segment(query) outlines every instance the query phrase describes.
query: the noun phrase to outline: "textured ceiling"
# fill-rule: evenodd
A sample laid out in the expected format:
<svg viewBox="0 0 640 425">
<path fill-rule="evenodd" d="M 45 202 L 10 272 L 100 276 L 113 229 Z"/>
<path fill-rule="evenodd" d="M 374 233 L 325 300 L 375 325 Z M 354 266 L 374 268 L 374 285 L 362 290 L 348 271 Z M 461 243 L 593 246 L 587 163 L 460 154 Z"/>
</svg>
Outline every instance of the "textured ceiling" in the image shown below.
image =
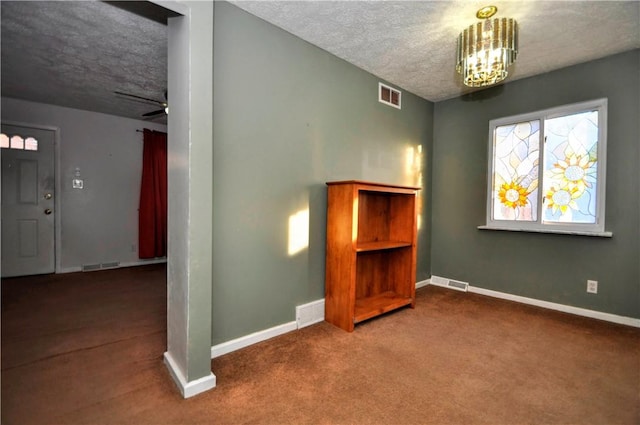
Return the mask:
<svg viewBox="0 0 640 425">
<path fill-rule="evenodd" d="M 147 112 L 159 109 L 157 105 L 116 96 L 113 91 L 120 91 L 162 101 L 167 85 L 167 25 L 104 2 L 94 1 L 70 2 L 24 2 L 2 1 L 0 5 L 1 10 L 2 96 L 11 97 L 136 118 Z M 166 117 L 160 116 L 155 122 L 161 122 Z"/>
<path fill-rule="evenodd" d="M 457 96 L 467 91 L 455 71 L 455 57 L 457 37 L 461 30 L 477 21 L 474 13 L 483 6 L 494 3 L 498 8 L 497 17 L 511 17 L 517 20 L 520 28 L 519 57 L 510 73 L 509 80 L 515 80 L 640 47 L 640 2 L 586 1 L 483 1 L 348 1 L 334 2 L 238 1 L 235 5 L 365 70 L 402 88 L 431 101 L 437 101 Z"/>
<path fill-rule="evenodd" d="M 107 2 L 93 1 L 71 2 L 23 2 L 1 1 L 1 95 L 136 118 L 157 107 L 114 95 L 114 90 L 162 100 L 166 89 L 167 51 L 167 29 L 158 7 L 146 2 Z M 399 87 L 432 101 L 447 99 L 467 92 L 455 71 L 456 38 L 460 30 L 476 21 L 475 12 L 487 1 L 346 1 L 250 2 L 240 1 L 235 5 Z M 498 17 L 512 17 L 518 20 L 520 28 L 520 53 L 507 81 L 526 77 L 640 47 L 640 1 L 497 1 Z"/>
</svg>

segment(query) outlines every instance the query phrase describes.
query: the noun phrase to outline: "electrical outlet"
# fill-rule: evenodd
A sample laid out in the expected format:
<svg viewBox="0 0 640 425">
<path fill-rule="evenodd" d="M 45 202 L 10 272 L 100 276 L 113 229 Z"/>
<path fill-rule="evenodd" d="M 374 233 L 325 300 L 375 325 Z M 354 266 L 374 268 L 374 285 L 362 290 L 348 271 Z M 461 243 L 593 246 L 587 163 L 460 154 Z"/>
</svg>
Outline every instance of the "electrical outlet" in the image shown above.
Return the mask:
<svg viewBox="0 0 640 425">
<path fill-rule="evenodd" d="M 587 280 L 587 292 L 597 294 L 598 290 L 598 281 L 592 280 Z"/>
</svg>

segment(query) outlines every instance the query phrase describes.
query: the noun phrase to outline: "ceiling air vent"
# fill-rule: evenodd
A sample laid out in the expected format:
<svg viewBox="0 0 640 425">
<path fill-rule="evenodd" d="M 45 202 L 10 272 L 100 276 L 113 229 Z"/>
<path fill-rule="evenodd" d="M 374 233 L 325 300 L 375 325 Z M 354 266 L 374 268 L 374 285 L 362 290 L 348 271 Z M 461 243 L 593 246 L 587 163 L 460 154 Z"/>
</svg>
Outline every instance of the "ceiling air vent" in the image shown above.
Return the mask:
<svg viewBox="0 0 640 425">
<path fill-rule="evenodd" d="M 383 103 L 396 108 L 401 109 L 401 92 L 398 90 L 379 82 L 379 102 Z"/>
</svg>

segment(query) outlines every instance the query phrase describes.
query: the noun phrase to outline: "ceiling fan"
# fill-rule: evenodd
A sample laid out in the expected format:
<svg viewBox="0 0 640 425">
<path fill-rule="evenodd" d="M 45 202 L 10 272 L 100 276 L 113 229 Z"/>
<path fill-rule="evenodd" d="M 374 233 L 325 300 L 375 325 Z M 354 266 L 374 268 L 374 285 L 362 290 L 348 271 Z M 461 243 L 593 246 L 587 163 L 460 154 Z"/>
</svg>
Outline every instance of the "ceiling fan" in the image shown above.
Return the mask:
<svg viewBox="0 0 640 425">
<path fill-rule="evenodd" d="M 118 91 L 113 91 L 116 95 L 131 99 L 132 100 L 148 103 L 160 106 L 161 109 L 156 110 L 142 114 L 143 118 L 153 119 L 159 116 L 168 114 L 168 94 L 166 90 L 164 93 L 165 101 L 162 101 L 132 94 L 122 92 Z"/>
</svg>

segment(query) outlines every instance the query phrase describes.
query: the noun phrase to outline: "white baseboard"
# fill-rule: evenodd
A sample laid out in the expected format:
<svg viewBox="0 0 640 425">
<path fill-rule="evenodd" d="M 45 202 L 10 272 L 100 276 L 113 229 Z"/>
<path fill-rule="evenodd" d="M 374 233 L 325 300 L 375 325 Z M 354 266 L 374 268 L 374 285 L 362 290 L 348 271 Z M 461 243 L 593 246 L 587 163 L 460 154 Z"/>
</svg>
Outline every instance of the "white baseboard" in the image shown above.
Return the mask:
<svg viewBox="0 0 640 425">
<path fill-rule="evenodd" d="M 165 257 L 161 258 L 157 258 L 145 260 L 141 260 L 130 262 L 126 262 L 120 263 L 120 267 L 131 267 L 147 265 L 165 263 L 167 263 L 167 259 L 168 258 Z"/>
<path fill-rule="evenodd" d="M 296 321 L 287 323 L 247 335 L 239 338 L 216 345 L 211 348 L 211 359 L 269 339 L 319 322 L 324 321 L 324 299 L 321 299 L 296 307 Z M 479 288 L 468 285 L 466 291 L 504 299 L 519 302 L 574 314 L 633 326 L 640 327 L 640 319 L 636 319 L 563 305 Z M 430 285 L 441 286 L 446 288 L 460 291 L 461 289 L 449 285 L 451 279 L 435 276 L 415 283 L 416 289 Z"/>
<path fill-rule="evenodd" d="M 167 258 L 156 258 L 158 259 L 140 260 L 131 262 L 127 262 L 119 263 L 117 267 L 101 267 L 96 269 L 95 271 L 117 268 L 131 267 L 163 263 L 167 262 Z M 67 267 L 61 267 L 57 269 L 55 273 L 59 274 L 81 272 L 83 268 L 80 266 L 71 266 Z M 95 263 L 98 264 L 104 264 L 102 263 Z"/>
<path fill-rule="evenodd" d="M 571 306 L 530 298 L 486 289 L 477 287 L 469 286 L 468 291 L 474 293 L 517 302 L 536 306 L 544 308 L 572 314 L 596 319 L 640 328 L 640 319 L 623 316 L 592 310 Z"/>
<path fill-rule="evenodd" d="M 216 345 L 211 348 L 211 358 L 215 358 L 246 347 L 272 338 L 280 335 L 324 321 L 324 313 L 325 299 L 323 298 L 296 307 L 296 321 L 290 322 L 257 332 L 232 340 Z"/>
<path fill-rule="evenodd" d="M 623 316 L 561 304 L 511 294 L 468 285 L 467 291 L 473 293 L 516 302 L 581 316 L 634 327 L 640 328 L 640 319 Z M 430 278 L 428 284 L 446 287 L 448 286 L 432 282 Z"/>
<path fill-rule="evenodd" d="M 296 321 L 283 324 L 216 345 L 211 348 L 211 357 L 212 359 L 280 335 L 324 321 L 324 313 L 325 299 L 323 298 L 318 300 L 298 306 L 296 308 Z M 431 280 L 427 279 L 416 283 L 416 289 L 423 287 L 429 284 Z"/>
<path fill-rule="evenodd" d="M 416 283 L 416 289 L 417 289 L 421 288 L 430 284 L 430 279 L 425 280 L 421 281 L 420 281 Z"/>
<path fill-rule="evenodd" d="M 73 273 L 82 271 L 82 267 L 80 266 L 72 266 L 70 267 L 66 267 L 62 268 L 62 267 L 55 271 L 57 272 L 54 273 L 60 274 L 69 273 Z"/>
<path fill-rule="evenodd" d="M 261 331 L 256 332 L 245 336 L 216 345 L 211 348 L 211 358 L 215 358 L 223 355 L 269 339 L 279 335 L 293 331 L 297 329 L 297 323 L 294 321 L 283 324 Z"/>
<path fill-rule="evenodd" d="M 169 352 L 164 352 L 164 361 L 174 381 L 178 387 L 183 397 L 184 398 L 188 398 L 209 390 L 216 386 L 216 376 L 212 373 L 206 376 L 193 381 L 187 382 L 183 372 L 178 366 Z"/>
</svg>

